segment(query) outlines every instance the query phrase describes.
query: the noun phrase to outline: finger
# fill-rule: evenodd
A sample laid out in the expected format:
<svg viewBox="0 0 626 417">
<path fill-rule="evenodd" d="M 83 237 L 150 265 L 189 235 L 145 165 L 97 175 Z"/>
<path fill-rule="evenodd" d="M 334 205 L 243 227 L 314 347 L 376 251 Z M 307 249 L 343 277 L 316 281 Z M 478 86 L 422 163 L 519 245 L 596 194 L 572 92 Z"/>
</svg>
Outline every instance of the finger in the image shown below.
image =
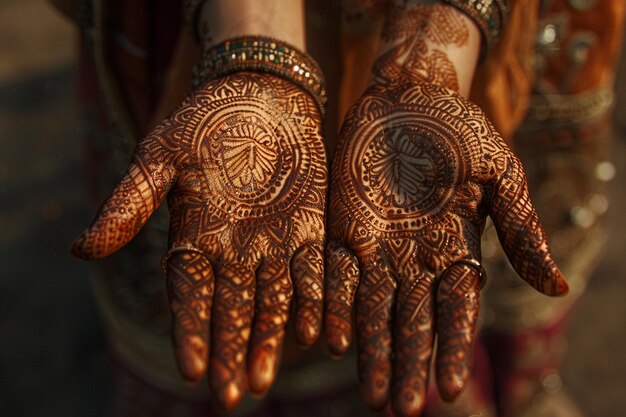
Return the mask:
<svg viewBox="0 0 626 417">
<path fill-rule="evenodd" d="M 443 401 L 453 401 L 462 390 L 470 376 L 473 345 L 479 309 L 480 287 L 480 274 L 476 269 L 461 263 L 455 263 L 442 274 L 437 293 L 437 327 L 438 343 L 436 363 L 436 372 L 438 388 Z"/>
<path fill-rule="evenodd" d="M 294 254 L 291 263 L 291 274 L 295 288 L 296 294 L 296 312 L 295 331 L 298 342 L 304 346 L 310 346 L 318 339 L 321 329 L 323 302 L 323 284 L 324 262 L 322 248 L 318 245 L 309 244 L 303 247 Z"/>
<path fill-rule="evenodd" d="M 173 319 L 173 336 L 177 363 L 181 373 L 189 381 L 196 382 L 203 377 L 207 370 L 209 330 L 214 284 L 214 279 L 211 264 L 202 254 L 191 252 L 179 252 L 172 255 L 167 261 L 167 282 L 170 308 Z"/>
<path fill-rule="evenodd" d="M 490 214 L 496 227 L 499 239 L 513 267 L 523 279 L 542 293 L 553 296 L 563 295 L 567 293 L 568 286 L 552 257 L 548 245 L 545 232 L 541 226 L 536 212 L 531 202 L 521 163 L 517 161 L 503 176 L 495 188 L 490 210 Z"/>
<path fill-rule="evenodd" d="M 326 290 L 325 324 L 327 344 L 332 354 L 338 356 L 344 355 L 351 343 L 352 331 L 352 311 L 356 289 L 359 281 L 359 272 L 357 260 L 351 252 L 334 241 L 330 241 L 327 246 L 326 251 L 327 269 Z"/>
<path fill-rule="evenodd" d="M 247 385 L 247 374 L 245 365 L 254 305 L 254 282 L 255 276 L 253 267 L 245 264 L 233 262 L 223 262 L 216 270 L 216 282 L 214 302 L 212 317 L 212 336 L 210 362 L 209 381 L 213 393 L 219 405 L 226 410 L 232 410 L 240 401 L 245 393 Z"/>
<path fill-rule="evenodd" d="M 419 416 L 423 410 L 426 400 L 429 372 L 433 349 L 434 333 L 433 325 L 434 309 L 432 290 L 433 284 L 433 278 L 431 274 L 423 272 L 416 275 L 402 280 L 404 286 L 399 290 L 397 314 L 395 325 L 394 353 L 395 352 L 393 370 L 394 374 L 392 407 L 396 416 Z"/>
<path fill-rule="evenodd" d="M 159 206 L 169 189 L 174 179 L 174 168 L 167 164 L 162 164 L 155 162 L 156 158 L 151 157 L 146 149 L 148 144 L 135 153 L 125 175 L 109 197 L 104 201 L 91 225 L 75 240 L 72 246 L 72 252 L 77 256 L 84 259 L 97 259 L 107 256 L 116 251 L 127 243 L 139 232 L 155 209 Z"/>
<path fill-rule="evenodd" d="M 381 410 L 388 401 L 390 380 L 392 375 L 391 359 L 392 349 L 392 339 L 391 328 L 393 320 L 392 308 L 394 303 L 395 282 L 386 266 L 381 263 L 363 263 L 365 269 L 356 295 L 356 313 L 358 360 L 358 367 L 361 392 L 367 406 L 375 410 Z"/>
<path fill-rule="evenodd" d="M 266 261 L 261 265 L 257 274 L 257 287 L 255 299 L 255 314 L 248 358 L 248 373 L 250 390 L 255 394 L 262 395 L 268 390 L 275 378 L 278 367 L 293 290 L 289 274 L 288 262 L 284 261 Z"/>
</svg>

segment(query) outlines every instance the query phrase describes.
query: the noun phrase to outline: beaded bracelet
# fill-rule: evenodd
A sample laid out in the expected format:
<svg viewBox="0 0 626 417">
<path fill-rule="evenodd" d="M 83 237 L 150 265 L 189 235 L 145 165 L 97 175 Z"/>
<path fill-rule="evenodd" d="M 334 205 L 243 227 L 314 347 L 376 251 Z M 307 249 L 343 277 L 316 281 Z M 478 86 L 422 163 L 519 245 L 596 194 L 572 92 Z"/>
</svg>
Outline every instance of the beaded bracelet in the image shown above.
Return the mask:
<svg viewBox="0 0 626 417">
<path fill-rule="evenodd" d="M 484 49 L 489 49 L 498 40 L 500 33 L 504 26 L 509 9 L 508 0 L 442 0 L 445 2 L 458 9 L 464 13 L 476 23 L 483 36 L 486 48 Z"/>
<path fill-rule="evenodd" d="M 315 61 L 309 55 L 286 43 L 273 38 L 258 36 L 242 36 L 227 40 L 211 48 L 204 53 L 199 63 L 194 67 L 193 78 L 194 88 L 206 81 L 240 71 L 248 71 L 264 72 L 279 76 L 293 82 L 308 92 L 316 101 L 322 115 L 324 114 L 326 102 L 326 95 L 324 79 L 321 70 Z"/>
</svg>

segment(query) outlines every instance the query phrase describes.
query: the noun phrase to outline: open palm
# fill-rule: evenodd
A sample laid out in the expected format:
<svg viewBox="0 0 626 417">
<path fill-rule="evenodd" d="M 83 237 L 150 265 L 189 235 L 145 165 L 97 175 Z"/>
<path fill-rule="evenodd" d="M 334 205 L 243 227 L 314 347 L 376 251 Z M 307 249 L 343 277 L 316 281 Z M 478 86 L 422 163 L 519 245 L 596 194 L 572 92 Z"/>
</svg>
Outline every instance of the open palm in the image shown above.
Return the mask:
<svg viewBox="0 0 626 417">
<path fill-rule="evenodd" d="M 248 388 L 259 394 L 267 391 L 275 376 L 294 287 L 297 298 L 296 336 L 303 345 L 311 345 L 319 336 L 321 317 L 325 196 L 327 180 L 325 153 L 320 131 L 321 117 L 315 101 L 303 90 L 287 80 L 266 74 L 241 72 L 208 82 L 201 86 L 166 120 L 138 144 L 125 177 L 103 204 L 91 226 L 76 241 L 72 250 L 77 256 L 90 259 L 110 255 L 132 239 L 167 195 L 171 218 L 170 223 L 169 251 L 164 262 L 167 272 L 168 290 L 174 322 L 173 334 L 179 368 L 187 379 L 197 382 L 208 370 L 211 387 L 223 407 L 233 408 Z"/>
<path fill-rule="evenodd" d="M 353 306 L 355 308 L 359 374 L 365 400 L 371 408 L 382 409 L 391 395 L 394 411 L 399 415 L 419 415 L 424 404 L 435 334 L 439 336 L 436 367 L 439 390 L 444 399 L 451 400 L 459 393 L 469 375 L 471 350 L 478 313 L 481 271 L 480 239 L 487 215 L 493 219 L 503 246 L 512 264 L 520 275 L 535 288 L 548 295 L 560 295 L 567 291 L 567 286 L 550 255 L 545 236 L 529 197 L 521 164 L 495 131 L 480 109 L 451 90 L 433 85 L 402 82 L 383 85 L 374 84 L 351 109 L 346 118 L 333 164 L 328 223 L 326 332 L 331 352 L 342 355 L 350 344 Z"/>
</svg>

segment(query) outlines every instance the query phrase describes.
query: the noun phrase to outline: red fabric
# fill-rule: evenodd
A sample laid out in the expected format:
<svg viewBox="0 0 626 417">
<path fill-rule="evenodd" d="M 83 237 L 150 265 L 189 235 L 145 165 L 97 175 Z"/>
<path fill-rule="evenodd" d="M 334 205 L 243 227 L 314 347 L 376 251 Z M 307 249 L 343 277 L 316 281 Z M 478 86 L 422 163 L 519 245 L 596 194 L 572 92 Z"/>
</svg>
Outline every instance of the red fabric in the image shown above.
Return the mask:
<svg viewBox="0 0 626 417">
<path fill-rule="evenodd" d="M 560 367 L 564 352 L 564 346 L 559 346 L 565 333 L 572 309 L 570 309 L 553 322 L 541 327 L 532 328 L 514 333 L 502 333 L 487 329 L 482 332 L 482 339 L 487 349 L 493 369 L 493 378 L 495 389 L 495 397 L 498 408 L 499 414 L 503 416 L 516 415 L 529 405 L 529 401 L 538 393 L 543 390 L 542 380 L 551 373 L 556 373 Z"/>
</svg>

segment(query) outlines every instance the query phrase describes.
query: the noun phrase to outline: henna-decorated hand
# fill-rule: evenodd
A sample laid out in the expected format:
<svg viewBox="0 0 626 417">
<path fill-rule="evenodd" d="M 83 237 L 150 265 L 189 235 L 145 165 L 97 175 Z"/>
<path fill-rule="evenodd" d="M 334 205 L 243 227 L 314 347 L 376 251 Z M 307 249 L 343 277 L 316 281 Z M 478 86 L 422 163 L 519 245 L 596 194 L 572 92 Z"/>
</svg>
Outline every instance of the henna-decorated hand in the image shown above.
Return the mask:
<svg viewBox="0 0 626 417">
<path fill-rule="evenodd" d="M 333 354 L 342 355 L 350 345 L 352 308 L 356 307 L 356 322 L 359 374 L 364 399 L 374 410 L 384 407 L 390 395 L 395 413 L 402 416 L 417 416 L 423 408 L 434 341 L 437 334 L 436 374 L 439 391 L 444 399 L 451 400 L 460 392 L 469 375 L 471 352 L 479 306 L 480 268 L 473 265 L 480 260 L 480 239 L 487 214 L 493 219 L 503 246 L 513 266 L 523 279 L 538 290 L 552 296 L 565 294 L 567 286 L 549 251 L 545 235 L 529 198 L 524 172 L 520 162 L 494 130 L 481 110 L 452 90 L 432 85 L 408 82 L 372 86 L 351 109 L 345 120 L 333 166 L 328 220 L 326 329 L 328 344 Z"/>
<path fill-rule="evenodd" d="M 173 336 L 179 369 L 186 379 L 197 382 L 208 370 L 210 385 L 220 404 L 227 409 L 234 408 L 248 387 L 253 393 L 262 394 L 269 388 L 275 376 L 294 287 L 297 301 L 296 336 L 301 344 L 310 345 L 317 339 L 321 325 L 325 193 L 327 186 L 327 172 L 324 147 L 320 132 L 321 118 L 316 103 L 309 94 L 290 81 L 267 74 L 241 72 L 207 82 L 199 88 L 166 120 L 138 144 L 125 177 L 103 204 L 93 223 L 74 243 L 73 252 L 79 257 L 88 259 L 105 257 L 119 249 L 136 235 L 167 194 L 171 217 L 168 255 L 166 261 L 168 291 L 173 319 Z"/>
</svg>

